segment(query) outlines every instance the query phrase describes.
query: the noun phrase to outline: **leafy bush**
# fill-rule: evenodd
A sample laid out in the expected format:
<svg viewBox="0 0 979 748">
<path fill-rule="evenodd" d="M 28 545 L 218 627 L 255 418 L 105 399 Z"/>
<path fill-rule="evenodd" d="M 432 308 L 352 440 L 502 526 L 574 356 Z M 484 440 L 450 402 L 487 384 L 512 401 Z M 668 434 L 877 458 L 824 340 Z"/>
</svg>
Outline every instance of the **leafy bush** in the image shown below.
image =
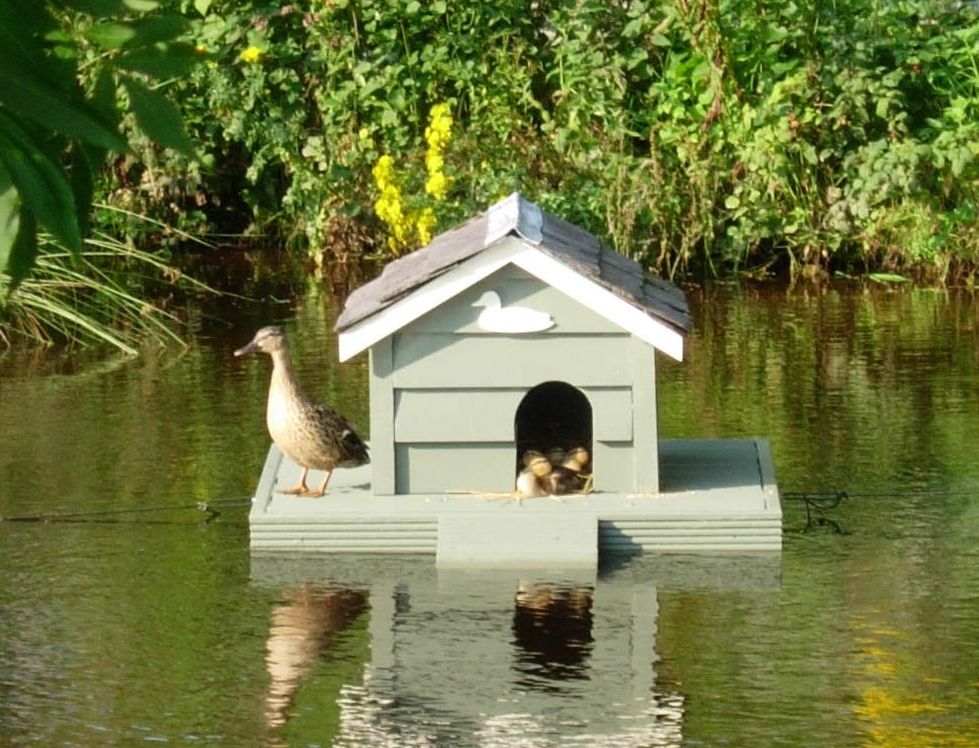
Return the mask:
<svg viewBox="0 0 979 748">
<path fill-rule="evenodd" d="M 248 232 L 343 259 L 365 248 L 381 255 L 413 246 L 515 189 L 607 238 L 614 246 L 664 274 L 729 271 L 747 267 L 818 265 L 918 268 L 941 277 L 953 264 L 977 258 L 975 231 L 979 17 L 971 4 L 948 0 L 840 0 L 831 4 L 735 0 L 625 0 L 553 0 L 485 2 L 454 0 L 296 0 L 183 0 L 196 42 L 212 59 L 178 85 L 183 114 L 206 155 L 188 171 L 164 152 L 112 182 L 113 199 L 171 220 L 177 217 L 217 231 Z M 430 114 L 445 104 L 452 134 L 439 145 L 447 188 L 437 196 L 427 192 Z M 383 190 L 396 187 L 405 212 L 384 214 Z"/>
<path fill-rule="evenodd" d="M 82 252 L 95 176 L 101 172 L 107 152 L 124 153 L 130 148 L 118 121 L 127 111 L 142 137 L 191 156 L 194 148 L 182 127 L 177 110 L 157 89 L 156 81 L 186 72 L 196 61 L 193 49 L 180 39 L 188 24 L 180 14 L 144 14 L 160 5 L 154 0 L 0 0 L 0 270 L 7 282 L 3 290 L 12 289 L 29 274 L 39 253 L 38 230 L 45 231 L 77 258 Z M 80 72 L 84 71 L 87 87 L 80 86 Z M 122 108 L 119 93 L 127 102 Z"/>
</svg>

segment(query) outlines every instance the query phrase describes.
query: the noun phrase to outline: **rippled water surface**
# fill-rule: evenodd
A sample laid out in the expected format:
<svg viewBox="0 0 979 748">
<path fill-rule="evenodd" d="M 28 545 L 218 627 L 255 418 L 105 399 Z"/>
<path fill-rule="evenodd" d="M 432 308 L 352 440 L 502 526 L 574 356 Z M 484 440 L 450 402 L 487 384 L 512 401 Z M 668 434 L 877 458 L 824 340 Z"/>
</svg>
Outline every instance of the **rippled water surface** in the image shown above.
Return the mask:
<svg viewBox="0 0 979 748">
<path fill-rule="evenodd" d="M 430 558 L 251 558 L 245 506 L 268 446 L 262 419 L 269 362 L 234 360 L 230 353 L 266 322 L 284 322 L 293 336 L 299 374 L 310 391 L 337 404 L 363 429 L 367 423 L 365 360 L 337 367 L 331 329 L 338 303 L 327 288 L 310 282 L 281 289 L 263 305 L 230 304 L 204 316 L 191 350 L 96 362 L 64 357 L 0 359 L 0 522 L 0 745 L 87 746 L 162 744 L 241 746 L 979 746 L 979 314 L 971 294 L 840 285 L 805 290 L 771 286 L 689 288 L 695 325 L 682 365 L 660 360 L 659 385 L 661 432 L 672 437 L 768 436 L 783 492 L 849 492 L 838 508 L 818 510 L 809 527 L 800 501 L 785 501 L 785 551 L 777 558 L 651 557 L 608 565 L 595 574 L 439 573 Z M 54 513 L 55 521 L 9 521 Z M 215 501 L 213 519 L 195 506 Z"/>
</svg>

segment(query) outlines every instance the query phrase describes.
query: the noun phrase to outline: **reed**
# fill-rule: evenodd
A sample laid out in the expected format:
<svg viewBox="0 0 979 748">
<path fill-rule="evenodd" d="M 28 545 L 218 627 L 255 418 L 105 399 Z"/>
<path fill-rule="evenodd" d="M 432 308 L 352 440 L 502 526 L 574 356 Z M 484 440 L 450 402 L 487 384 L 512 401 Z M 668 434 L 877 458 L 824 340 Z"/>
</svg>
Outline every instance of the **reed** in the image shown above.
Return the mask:
<svg viewBox="0 0 979 748">
<path fill-rule="evenodd" d="M 106 345 L 128 355 L 135 355 L 146 344 L 186 346 L 182 336 L 183 321 L 179 313 L 167 307 L 162 290 L 170 294 L 175 286 L 194 291 L 217 293 L 208 286 L 188 276 L 154 252 L 137 249 L 128 242 L 99 233 L 94 233 L 83 242 L 82 251 L 74 256 L 47 235 L 39 235 L 39 252 L 32 272 L 15 291 L 7 296 L 0 307 L 0 342 L 8 348 L 18 344 L 47 347 L 59 344 L 74 346 Z M 0 273 L 0 285 L 6 285 L 8 279 Z"/>
</svg>

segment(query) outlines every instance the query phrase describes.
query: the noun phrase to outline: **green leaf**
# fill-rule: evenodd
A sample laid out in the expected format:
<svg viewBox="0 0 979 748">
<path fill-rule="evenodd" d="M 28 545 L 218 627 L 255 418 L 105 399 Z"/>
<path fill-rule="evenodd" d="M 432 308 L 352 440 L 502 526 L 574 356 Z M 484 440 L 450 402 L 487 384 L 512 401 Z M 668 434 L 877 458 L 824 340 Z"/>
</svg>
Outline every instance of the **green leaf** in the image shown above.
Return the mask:
<svg viewBox="0 0 979 748">
<path fill-rule="evenodd" d="M 28 276 L 35 263 L 38 252 L 36 221 L 26 208 L 22 208 L 20 219 L 20 229 L 15 238 L 3 270 L 9 276 L 8 295 Z"/>
<path fill-rule="evenodd" d="M 88 234 L 89 225 L 89 213 L 94 191 L 93 171 L 90 160 L 90 151 L 96 151 L 96 159 L 105 153 L 100 150 L 83 144 L 76 143 L 72 148 L 71 159 L 70 182 L 76 206 L 78 226 L 82 235 Z"/>
<path fill-rule="evenodd" d="M 141 12 L 146 12 L 154 10 L 158 8 L 159 4 L 158 0 L 123 0 L 125 6 L 134 11 Z"/>
<path fill-rule="evenodd" d="M 94 17 L 105 18 L 121 14 L 124 10 L 123 3 L 119 0 L 61 0 L 64 5 L 79 11 L 90 14 Z"/>
<path fill-rule="evenodd" d="M 870 273 L 866 276 L 875 282 L 884 283 L 892 283 L 899 284 L 908 282 L 909 279 L 901 275 L 889 273 Z"/>
<path fill-rule="evenodd" d="M 71 252 L 78 253 L 81 249 L 81 237 L 73 193 L 64 174 L 58 164 L 50 159 L 12 117 L 0 110 L 0 163 L 6 170 L 24 205 L 38 221 L 44 227 Z"/>
<path fill-rule="evenodd" d="M 114 73 L 106 67 L 101 72 L 95 82 L 89 101 L 92 107 L 107 125 L 117 128 L 121 118 L 116 99 L 116 83 Z"/>
<path fill-rule="evenodd" d="M 645 22 L 645 18 L 641 17 L 637 17 L 629 21 L 623 28 L 621 33 L 624 38 L 633 38 L 637 36 L 641 33 L 643 26 Z"/>
<path fill-rule="evenodd" d="M 36 222 L 30 212 L 23 204 L 15 186 L 6 170 L 0 165 L 0 273 L 5 273 L 9 277 L 8 296 L 27 275 L 34 264 L 37 253 Z"/>
<path fill-rule="evenodd" d="M 195 8 L 201 16 L 206 16 L 210 7 L 214 0 L 194 0 L 193 4 Z"/>
<path fill-rule="evenodd" d="M 0 272 L 5 272 L 14 247 L 21 224 L 20 220 L 22 204 L 18 193 L 5 169 L 0 166 Z"/>
<path fill-rule="evenodd" d="M 135 115 L 137 124 L 144 133 L 161 146 L 172 149 L 191 158 L 196 158 L 195 145 L 186 132 L 182 118 L 178 110 L 167 98 L 138 81 L 130 79 L 123 83 L 129 96 L 131 109 Z"/>
<path fill-rule="evenodd" d="M 160 44 L 141 48 L 123 54 L 116 58 L 116 65 L 122 68 L 147 74 L 162 79 L 183 76 L 193 69 L 203 58 L 188 44 Z"/>
<path fill-rule="evenodd" d="M 112 127 L 85 101 L 53 86 L 34 72 L 8 64 L 9 60 L 0 60 L 0 103 L 25 118 L 69 137 L 95 144 L 107 149 L 122 152 L 128 149 L 125 139 Z"/>
<path fill-rule="evenodd" d="M 86 38 L 104 49 L 109 50 L 119 49 L 128 42 L 136 37 L 136 29 L 130 24 L 118 22 L 107 22 L 94 25 L 85 34 Z"/>
<path fill-rule="evenodd" d="M 25 207 L 21 212 L 20 229 L 15 239 L 4 269 L 9 278 L 8 295 L 28 276 L 35 263 L 38 254 L 37 231 L 37 222 Z"/>
<path fill-rule="evenodd" d="M 133 23 L 134 37 L 126 46 L 132 48 L 170 41 L 186 33 L 189 28 L 189 22 L 180 15 L 172 14 L 166 14 L 140 19 Z"/>
</svg>

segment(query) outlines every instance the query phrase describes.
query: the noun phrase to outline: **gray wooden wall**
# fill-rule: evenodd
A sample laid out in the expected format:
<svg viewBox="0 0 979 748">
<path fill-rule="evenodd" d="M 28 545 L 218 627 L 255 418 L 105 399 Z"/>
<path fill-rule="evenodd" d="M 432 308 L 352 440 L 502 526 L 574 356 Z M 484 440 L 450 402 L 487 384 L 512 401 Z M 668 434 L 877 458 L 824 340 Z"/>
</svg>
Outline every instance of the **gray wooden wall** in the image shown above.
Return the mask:
<svg viewBox="0 0 979 748">
<path fill-rule="evenodd" d="M 371 432 L 374 493 L 378 495 L 456 491 L 508 492 L 513 489 L 517 461 L 514 418 L 521 401 L 531 388 L 548 381 L 563 381 L 583 392 L 591 406 L 595 489 L 620 492 L 658 492 L 654 350 L 576 301 L 513 266 L 495 273 L 371 348 Z M 506 306 L 517 304 L 549 312 L 557 323 L 546 332 L 518 335 L 487 334 L 475 323 L 481 309 L 470 306 L 485 290 L 497 290 Z"/>
</svg>

